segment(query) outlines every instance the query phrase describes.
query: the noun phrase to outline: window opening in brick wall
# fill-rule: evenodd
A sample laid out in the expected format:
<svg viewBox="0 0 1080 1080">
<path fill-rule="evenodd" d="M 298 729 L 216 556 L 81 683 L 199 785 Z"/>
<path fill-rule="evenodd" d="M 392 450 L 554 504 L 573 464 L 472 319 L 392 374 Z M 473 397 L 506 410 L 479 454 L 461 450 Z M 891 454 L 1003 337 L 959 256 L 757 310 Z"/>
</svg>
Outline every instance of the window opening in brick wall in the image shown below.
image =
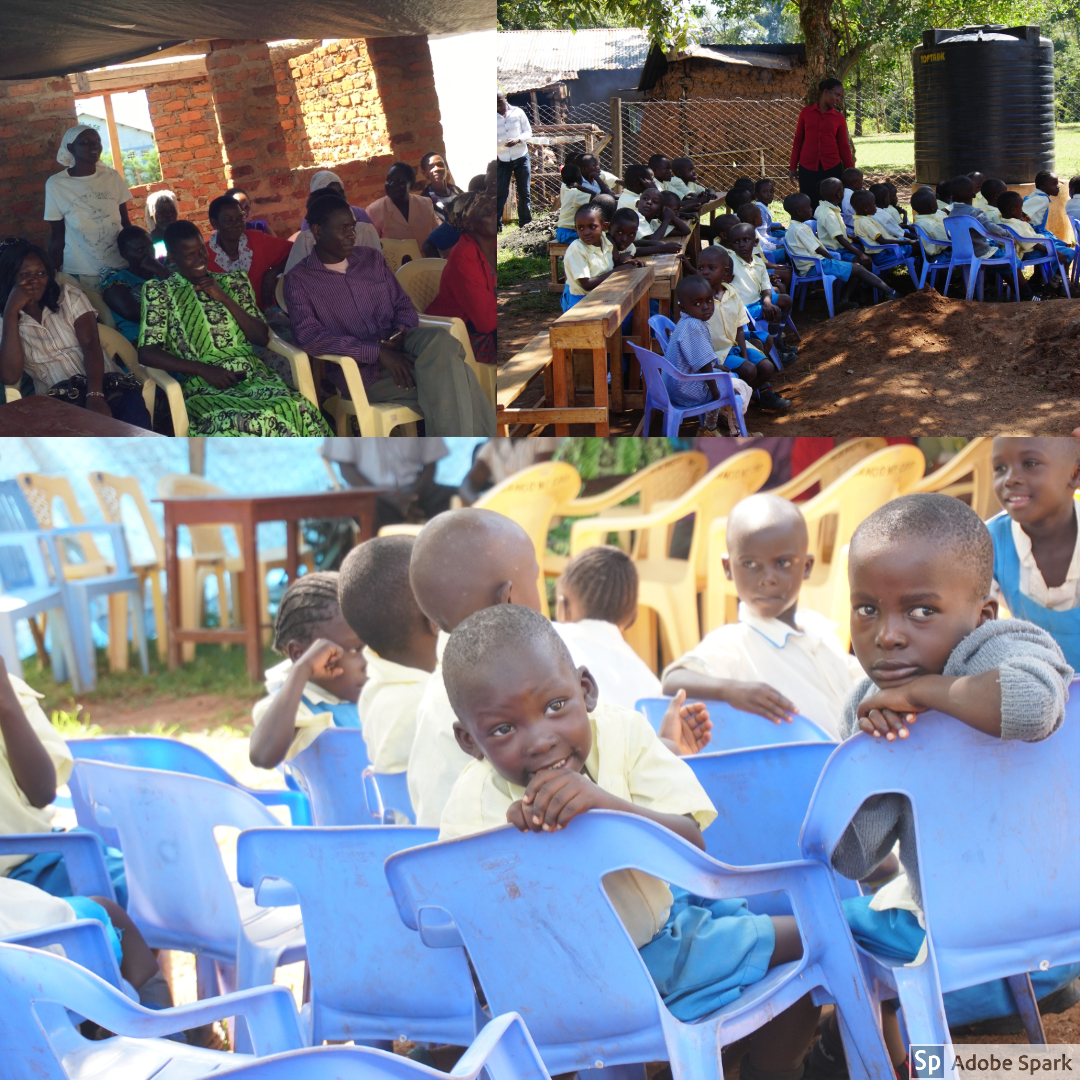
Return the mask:
<svg viewBox="0 0 1080 1080">
<path fill-rule="evenodd" d="M 162 180 L 160 161 L 146 91 L 141 89 L 128 92 L 107 93 L 89 97 L 76 97 L 76 108 L 79 122 L 98 129 L 104 149 L 100 163 L 108 167 L 117 168 L 115 162 L 118 155 L 122 162 L 122 171 L 128 186 L 154 183 Z"/>
</svg>

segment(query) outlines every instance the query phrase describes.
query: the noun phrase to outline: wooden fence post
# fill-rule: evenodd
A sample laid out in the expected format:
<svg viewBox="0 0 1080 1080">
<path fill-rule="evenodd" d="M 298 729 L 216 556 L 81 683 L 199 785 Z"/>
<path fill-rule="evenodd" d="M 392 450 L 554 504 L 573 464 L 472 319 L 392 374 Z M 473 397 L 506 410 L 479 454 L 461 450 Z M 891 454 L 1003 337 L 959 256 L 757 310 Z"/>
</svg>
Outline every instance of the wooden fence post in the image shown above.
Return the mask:
<svg viewBox="0 0 1080 1080">
<path fill-rule="evenodd" d="M 621 178 L 623 170 L 623 145 L 622 132 L 621 99 L 613 97 L 610 101 L 611 131 L 612 137 L 611 170 L 616 176 Z"/>
</svg>

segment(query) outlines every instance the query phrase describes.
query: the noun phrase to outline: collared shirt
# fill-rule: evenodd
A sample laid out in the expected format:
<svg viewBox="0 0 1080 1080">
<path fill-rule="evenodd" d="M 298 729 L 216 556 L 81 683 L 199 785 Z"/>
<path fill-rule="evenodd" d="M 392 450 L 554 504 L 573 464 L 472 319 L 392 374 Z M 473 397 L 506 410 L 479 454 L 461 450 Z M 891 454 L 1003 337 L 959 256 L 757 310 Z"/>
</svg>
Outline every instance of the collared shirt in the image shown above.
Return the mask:
<svg viewBox="0 0 1080 1080">
<path fill-rule="evenodd" d="M 365 388 L 383 378 L 379 363 L 380 341 L 387 339 L 399 328 L 411 329 L 418 325 L 418 316 L 411 301 L 380 253 L 368 248 L 359 248 L 349 255 L 347 273 L 339 274 L 325 268 L 314 251 L 283 278 L 283 287 L 296 344 L 312 355 L 331 353 L 348 355 L 356 360 Z"/>
<path fill-rule="evenodd" d="M 747 307 L 760 301 L 763 292 L 773 290 L 763 258 L 759 261 L 754 257 L 748 264 L 737 254 L 732 252 L 732 262 L 734 269 L 734 277 L 731 283 L 742 301 Z"/>
<path fill-rule="evenodd" d="M 1000 210 L 995 207 L 988 207 L 984 212 L 989 221 L 995 224 L 1001 224 L 1002 219 Z"/>
<path fill-rule="evenodd" d="M 506 161 L 515 160 L 525 156 L 528 152 L 526 141 L 532 134 L 531 124 L 526 113 L 519 107 L 508 104 L 505 114 L 497 113 L 497 155 L 499 160 Z M 507 146 L 507 142 L 516 142 L 515 146 Z"/>
<path fill-rule="evenodd" d="M 790 168 L 795 169 L 797 165 L 811 171 L 828 170 L 842 163 L 845 168 L 853 168 L 853 163 L 845 118 L 841 112 L 831 108 L 822 113 L 818 104 L 803 107 L 799 114 L 790 160 Z"/>
<path fill-rule="evenodd" d="M 844 188 L 841 210 L 842 216 L 846 226 L 853 227 L 854 219 L 855 215 L 850 203 L 851 196 L 854 194 L 855 189 Z"/>
<path fill-rule="evenodd" d="M 847 238 L 847 228 L 844 222 L 841 208 L 823 199 L 816 208 L 814 216 L 817 223 L 817 234 L 820 246 L 833 250 L 839 249 L 841 245 L 835 241 L 837 237 Z"/>
<path fill-rule="evenodd" d="M 1057 611 L 1065 611 L 1080 607 L 1080 534 L 1071 559 L 1064 582 L 1056 587 L 1048 587 L 1033 557 L 1030 539 L 1019 523 L 1011 521 L 1011 533 L 1020 564 L 1020 592 L 1045 608 Z M 1074 499 L 1073 505 L 1080 525 L 1080 502 Z"/>
<path fill-rule="evenodd" d="M 416 729 L 416 712 L 430 676 L 429 672 L 395 663 L 381 657 L 369 647 L 364 647 L 368 678 L 360 694 L 359 707 L 364 738 L 370 763 L 378 772 L 399 773 L 406 771 Z"/>
<path fill-rule="evenodd" d="M 1037 228 L 1045 228 L 1051 201 L 1048 195 L 1039 190 L 1037 190 L 1024 199 L 1022 208 L 1030 223 Z"/>
<path fill-rule="evenodd" d="M 595 619 L 584 619 L 577 622 L 553 623 L 554 628 L 569 649 L 576 665 L 585 666 L 593 676 L 600 690 L 601 698 L 606 704 L 633 709 L 639 699 L 662 696 L 661 683 L 653 672 L 626 642 L 618 626 L 607 621 Z"/>
<path fill-rule="evenodd" d="M 449 452 L 442 437 L 417 439 L 354 438 L 324 438 L 319 453 L 328 461 L 346 462 L 352 465 L 375 486 L 397 491 L 411 489 L 424 467 L 447 456 Z"/>
<path fill-rule="evenodd" d="M 208 250 L 209 254 L 208 269 L 213 272 L 229 272 L 236 269 L 245 269 L 252 286 L 252 290 L 261 309 L 270 306 L 263 303 L 263 279 L 267 271 L 282 262 L 287 262 L 292 250 L 292 243 L 288 240 L 255 230 L 245 231 L 240 240 L 240 254 L 237 260 L 231 260 L 218 244 L 216 230 L 212 235 Z M 251 256 L 245 259 L 245 245 Z"/>
<path fill-rule="evenodd" d="M 1009 219 L 999 217 L 999 223 L 1010 228 L 1022 236 L 1038 237 L 1040 235 L 1030 223 L 1022 219 L 1008 218 Z M 1020 243 L 1015 246 L 1022 257 L 1038 247 L 1042 254 L 1042 244 L 1028 244 Z"/>
<path fill-rule="evenodd" d="M 718 356 L 712 345 L 708 323 L 684 314 L 671 334 L 665 354 L 665 359 L 678 370 L 688 374 L 704 372 L 716 366 Z M 705 402 L 713 396 L 704 380 L 686 381 L 680 380 L 663 372 L 662 376 L 669 392 L 677 403 L 686 406 Z"/>
<path fill-rule="evenodd" d="M 979 190 L 974 195 L 972 201 L 972 205 L 985 211 L 989 207 L 989 203 Z"/>
<path fill-rule="evenodd" d="M 1066 215 L 1071 218 L 1080 218 L 1080 194 L 1070 196 L 1066 203 L 1065 208 Z"/>
<path fill-rule="evenodd" d="M 793 218 L 788 227 L 786 235 L 787 245 L 793 255 L 811 255 L 818 256 L 818 249 L 821 245 L 817 236 L 806 222 L 797 221 Z M 812 271 L 817 264 L 813 261 L 795 258 L 795 263 L 797 272 L 802 275 Z"/>
<path fill-rule="evenodd" d="M 634 239 L 638 241 L 652 234 L 653 230 L 649 225 L 645 217 L 638 210 L 638 203 L 639 195 L 626 188 L 618 197 L 617 209 L 628 207 L 635 210 L 639 219 L 639 227 Z"/>
<path fill-rule="evenodd" d="M 662 677 L 681 668 L 712 678 L 764 682 L 788 698 L 799 712 L 836 738 L 844 704 L 862 673 L 855 660 L 843 651 L 832 622 L 816 612 L 804 609 L 798 610 L 795 618 L 797 629 L 778 619 L 761 619 L 754 615 L 744 603 L 739 603 L 738 623 L 724 625 L 706 635 L 698 645 L 668 667 Z"/>
<path fill-rule="evenodd" d="M 862 241 L 864 249 L 869 253 L 875 253 L 882 250 L 883 245 L 891 243 L 892 238 L 875 215 L 858 214 L 855 218 L 854 230 L 855 236 Z"/>
<path fill-rule="evenodd" d="M 896 225 L 902 228 L 903 223 L 903 219 L 899 209 L 896 206 L 890 205 L 884 208 L 885 212 L 890 216 Z"/>
<path fill-rule="evenodd" d="M 898 224 L 898 214 L 895 218 L 889 211 L 893 208 L 887 207 L 876 210 L 873 218 L 881 227 L 885 234 L 898 241 L 902 241 L 906 238 L 903 228 Z"/>
<path fill-rule="evenodd" d="M 284 274 L 289 274 L 291 270 L 315 250 L 315 242 L 314 235 L 309 231 L 302 230 L 297 236 L 293 243 L 285 265 Z M 362 221 L 358 219 L 355 228 L 355 247 L 367 247 L 381 252 L 380 236 L 374 226 L 367 220 Z"/>
<path fill-rule="evenodd" d="M 43 395 L 54 385 L 75 376 L 86 375 L 84 355 L 74 327 L 76 320 L 87 313 L 97 313 L 87 297 L 80 289 L 66 283 L 61 283 L 58 309 L 55 313 L 42 304 L 42 319 L 40 323 L 23 309 L 19 314 L 18 327 L 24 355 L 25 370 L 33 379 L 36 393 Z M 105 372 L 120 371 L 107 350 L 103 350 Z"/>
<path fill-rule="evenodd" d="M 367 207 L 367 213 L 381 238 L 394 239 L 414 239 L 420 246 L 441 223 L 430 200 L 420 195 L 409 193 L 409 215 L 407 220 L 388 195 L 378 199 Z"/>
<path fill-rule="evenodd" d="M 588 204 L 592 198 L 592 194 L 582 190 L 562 184 L 560 190 L 560 214 L 556 224 L 558 228 L 575 229 L 576 213 L 579 208 Z"/>
<path fill-rule="evenodd" d="M 938 211 L 943 211 L 947 214 L 951 211 L 953 204 L 937 200 Z"/>
<path fill-rule="evenodd" d="M 48 807 L 40 808 L 32 806 L 15 779 L 5 741 L 0 736 L 0 835 L 31 833 L 48 833 L 51 829 L 52 810 Z M 57 786 L 67 783 L 72 770 L 73 757 L 65 741 L 49 721 L 39 704 L 42 694 L 38 693 L 22 680 L 9 673 L 7 677 L 29 724 L 51 760 L 55 769 Z M 0 875 L 5 876 L 31 856 L 23 854 L 0 855 Z"/>
<path fill-rule="evenodd" d="M 737 291 L 729 284 L 721 284 L 721 291 L 715 298 L 713 313 L 707 323 L 713 348 L 717 357 L 722 359 L 737 342 L 737 333 L 740 328 L 750 322 L 750 317 Z"/>
<path fill-rule="evenodd" d="M 707 190 L 701 185 L 695 182 L 689 184 L 685 181 L 678 177 L 673 175 L 672 179 L 667 182 L 666 190 L 671 191 L 679 196 L 680 200 L 685 198 L 690 195 L 700 194 Z"/>
<path fill-rule="evenodd" d="M 314 705 L 325 704 L 334 706 L 344 704 L 342 700 L 309 680 L 305 685 L 294 723 L 295 731 L 293 739 L 285 755 L 285 760 L 290 760 L 313 743 L 321 732 L 336 725 L 331 711 L 316 711 L 309 707 L 308 701 Z M 286 659 L 265 672 L 264 680 L 268 695 L 256 702 L 252 710 L 253 723 L 258 725 L 274 699 L 283 687 L 293 665 L 292 660 Z"/>
<path fill-rule="evenodd" d="M 769 206 L 758 199 L 754 204 L 758 207 L 761 213 L 762 222 L 762 226 L 767 229 L 773 222 L 773 218 Z"/>
<path fill-rule="evenodd" d="M 602 234 L 600 245 L 587 245 L 579 238 L 569 245 L 564 257 L 564 267 L 567 284 L 572 295 L 586 295 L 586 289 L 580 284 L 581 280 L 595 277 L 613 269 L 613 245 L 606 234 Z"/>
<path fill-rule="evenodd" d="M 912 224 L 917 226 L 931 238 L 947 241 L 949 238 L 944 226 L 944 214 L 939 211 L 933 215 L 924 214 L 916 215 Z M 928 255 L 934 256 L 945 250 L 946 245 L 942 245 L 924 242 L 924 246 Z"/>
<path fill-rule="evenodd" d="M 616 706 L 599 704 L 589 717 L 593 732 L 592 747 L 585 766 L 598 787 L 620 799 L 663 813 L 691 815 L 703 830 L 716 819 L 716 810 L 689 766 L 673 754 L 658 738 L 643 715 Z M 523 796 L 525 790 L 504 780 L 487 760 L 471 759 L 451 792 L 440 822 L 440 841 L 465 836 L 505 825 L 508 808 Z M 622 870 L 605 876 L 604 889 L 637 948 L 644 946 L 661 930 L 667 920 L 673 898 L 667 883 L 637 870 Z"/>
</svg>

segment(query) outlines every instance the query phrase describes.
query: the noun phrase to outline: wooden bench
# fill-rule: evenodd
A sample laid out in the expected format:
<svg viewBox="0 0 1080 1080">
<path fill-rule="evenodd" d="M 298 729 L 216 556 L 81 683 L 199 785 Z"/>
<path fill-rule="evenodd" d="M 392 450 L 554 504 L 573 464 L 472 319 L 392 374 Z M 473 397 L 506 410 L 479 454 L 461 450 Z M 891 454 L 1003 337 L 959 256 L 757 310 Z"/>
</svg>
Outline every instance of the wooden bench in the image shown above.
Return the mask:
<svg viewBox="0 0 1080 1080">
<path fill-rule="evenodd" d="M 549 291 L 562 293 L 564 281 L 559 279 L 557 261 L 564 255 L 569 245 L 560 243 L 554 240 L 548 242 L 547 246 L 550 260 L 551 274 L 551 280 L 548 287 Z"/>
<path fill-rule="evenodd" d="M 675 298 L 675 291 L 681 278 L 682 264 L 679 254 L 665 254 L 661 255 L 643 257 L 643 261 L 654 268 L 655 276 L 648 298 L 658 300 L 660 314 L 671 319 Z"/>
</svg>

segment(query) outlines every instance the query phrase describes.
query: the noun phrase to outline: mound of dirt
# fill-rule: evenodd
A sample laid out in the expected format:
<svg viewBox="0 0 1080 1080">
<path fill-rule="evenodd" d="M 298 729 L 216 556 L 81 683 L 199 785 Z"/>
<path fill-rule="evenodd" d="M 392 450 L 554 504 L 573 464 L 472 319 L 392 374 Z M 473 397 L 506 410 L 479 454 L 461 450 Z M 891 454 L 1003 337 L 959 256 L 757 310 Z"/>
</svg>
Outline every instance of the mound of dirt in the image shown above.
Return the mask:
<svg viewBox="0 0 1080 1080">
<path fill-rule="evenodd" d="M 1080 300 L 1053 300 L 1040 303 L 994 303 L 948 299 L 926 288 L 894 302 L 843 314 L 808 329 L 799 345 L 799 362 L 779 389 L 795 403 L 788 414 L 769 423 L 770 429 L 795 434 L 810 421 L 814 434 L 842 436 L 879 432 L 915 435 L 970 434 L 1066 435 L 1080 422 Z"/>
<path fill-rule="evenodd" d="M 499 238 L 498 245 L 500 249 L 511 251 L 520 255 L 530 255 L 547 256 L 547 243 L 554 238 L 558 216 L 553 210 L 533 217 L 532 221 L 523 227 L 503 233 Z"/>
</svg>

